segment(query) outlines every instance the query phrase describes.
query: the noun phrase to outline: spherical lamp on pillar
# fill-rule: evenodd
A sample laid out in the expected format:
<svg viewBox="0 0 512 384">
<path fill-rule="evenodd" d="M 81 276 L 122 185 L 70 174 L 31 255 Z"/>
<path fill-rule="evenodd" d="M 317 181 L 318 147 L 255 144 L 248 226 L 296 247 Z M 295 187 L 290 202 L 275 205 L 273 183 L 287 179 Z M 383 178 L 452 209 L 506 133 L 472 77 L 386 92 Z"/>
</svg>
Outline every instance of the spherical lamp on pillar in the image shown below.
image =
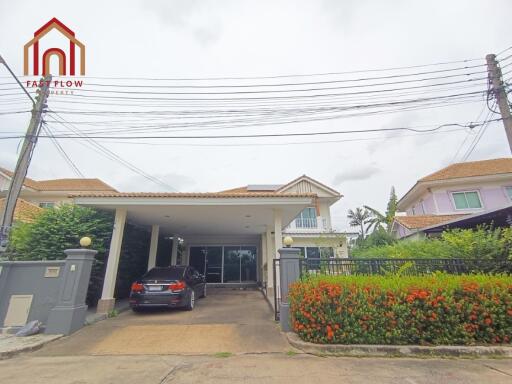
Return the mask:
<svg viewBox="0 0 512 384">
<path fill-rule="evenodd" d="M 283 243 L 286 247 L 290 247 L 293 243 L 294 242 L 292 237 L 290 236 L 286 236 L 285 238 L 284 236 Z"/>
<path fill-rule="evenodd" d="M 80 240 L 80 244 L 82 248 L 86 248 L 90 246 L 92 242 L 91 238 L 89 237 L 82 237 Z"/>
</svg>

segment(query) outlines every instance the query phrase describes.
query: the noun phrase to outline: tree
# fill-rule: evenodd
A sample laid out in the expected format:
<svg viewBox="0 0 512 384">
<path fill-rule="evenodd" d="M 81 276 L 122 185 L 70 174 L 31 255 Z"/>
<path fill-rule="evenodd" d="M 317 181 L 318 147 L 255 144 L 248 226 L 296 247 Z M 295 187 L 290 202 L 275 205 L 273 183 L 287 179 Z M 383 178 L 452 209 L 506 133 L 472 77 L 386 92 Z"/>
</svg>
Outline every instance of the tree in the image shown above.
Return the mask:
<svg viewBox="0 0 512 384">
<path fill-rule="evenodd" d="M 349 209 L 347 217 L 349 220 L 350 218 L 349 225 L 355 227 L 360 227 L 361 238 L 365 238 L 365 226 L 370 218 L 370 214 L 367 210 L 360 207 L 357 207 L 355 211 L 351 209 Z"/>
<path fill-rule="evenodd" d="M 368 232 L 372 232 L 376 230 L 384 229 L 385 228 L 383 227 L 388 225 L 387 217 L 377 210 L 373 208 L 366 205 L 364 205 L 364 208 L 368 211 L 369 215 L 369 219 L 367 221 L 368 227 L 367 225 L 366 231 Z"/>
<path fill-rule="evenodd" d="M 93 263 L 87 296 L 87 305 L 95 305 L 101 294 L 113 223 L 113 214 L 107 212 L 81 206 L 68 204 L 46 209 L 31 223 L 17 223 L 10 233 L 9 258 L 16 260 L 51 260 L 64 259 L 66 256 L 63 251 L 70 248 L 78 248 L 80 237 L 89 236 L 92 240 L 91 248 L 98 250 Z M 149 251 L 150 234 L 146 227 L 139 227 L 127 222 L 125 226 L 116 282 L 115 298 L 123 298 L 129 295 L 131 283 L 138 278 L 146 271 Z"/>
<path fill-rule="evenodd" d="M 383 229 L 384 225 L 389 233 L 391 230 L 391 226 L 395 216 L 397 207 L 397 203 L 398 201 L 394 186 L 391 187 L 390 195 L 385 214 L 382 213 L 376 209 L 366 205 L 363 207 L 369 212 L 370 216 L 368 220 L 368 226 L 366 229 L 367 232 Z"/>
<path fill-rule="evenodd" d="M 391 225 L 395 216 L 397 208 L 397 205 L 398 201 L 394 186 L 391 187 L 389 202 L 388 200 L 388 202 L 386 211 L 385 215 L 387 220 L 388 225 L 388 229 L 390 232 L 391 228 Z"/>
<path fill-rule="evenodd" d="M 76 205 L 66 204 L 58 207 L 45 209 L 32 223 L 17 223 L 11 232 L 10 242 L 8 252 L 11 258 L 17 260 L 52 260 L 63 259 L 67 256 L 62 252 L 66 249 L 78 247 L 80 238 L 86 236 L 92 237 L 92 246 L 100 254 L 104 254 L 109 244 L 113 222 L 112 214 Z"/>
</svg>

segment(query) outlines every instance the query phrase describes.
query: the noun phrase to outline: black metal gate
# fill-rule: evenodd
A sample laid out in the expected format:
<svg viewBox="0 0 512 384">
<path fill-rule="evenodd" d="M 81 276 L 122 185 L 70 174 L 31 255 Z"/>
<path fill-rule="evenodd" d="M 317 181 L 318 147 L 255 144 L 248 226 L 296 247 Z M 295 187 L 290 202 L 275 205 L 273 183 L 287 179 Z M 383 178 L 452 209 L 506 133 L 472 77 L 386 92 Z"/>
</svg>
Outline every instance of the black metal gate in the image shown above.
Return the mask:
<svg viewBox="0 0 512 384">
<path fill-rule="evenodd" d="M 431 274 L 435 272 L 443 272 L 451 274 L 486 273 L 512 273 L 512 262 L 508 261 L 483 260 L 479 259 L 462 259 L 458 258 L 450 259 L 346 259 L 334 258 L 330 259 L 310 258 L 296 258 L 299 264 L 300 276 L 329 275 L 382 275 L 391 274 L 399 276 Z M 278 277 L 280 272 L 280 259 L 273 259 L 273 271 L 274 305 L 275 321 L 279 320 L 279 308 L 281 301 L 281 297 Z"/>
</svg>

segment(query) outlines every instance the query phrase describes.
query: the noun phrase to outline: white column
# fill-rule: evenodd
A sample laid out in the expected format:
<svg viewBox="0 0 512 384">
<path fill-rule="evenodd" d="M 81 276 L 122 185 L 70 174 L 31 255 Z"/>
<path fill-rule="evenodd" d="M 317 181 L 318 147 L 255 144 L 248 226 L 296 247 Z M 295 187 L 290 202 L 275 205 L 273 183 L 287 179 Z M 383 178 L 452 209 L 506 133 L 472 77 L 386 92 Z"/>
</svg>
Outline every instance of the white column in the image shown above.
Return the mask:
<svg viewBox="0 0 512 384">
<path fill-rule="evenodd" d="M 273 249 L 273 245 L 271 229 L 268 225 L 265 236 L 266 238 L 266 250 L 268 263 L 267 274 L 267 287 L 273 287 L 274 283 L 273 278 L 273 260 L 275 256 Z"/>
<path fill-rule="evenodd" d="M 115 304 L 114 293 L 121 249 L 124 228 L 127 214 L 127 210 L 123 208 L 116 209 L 113 230 L 105 275 L 103 285 L 102 296 L 98 303 L 97 312 L 106 313 L 113 309 Z"/>
<path fill-rule="evenodd" d="M 177 265 L 178 244 L 178 235 L 174 234 L 173 236 L 171 254 L 171 265 L 173 266 Z"/>
<path fill-rule="evenodd" d="M 159 225 L 152 225 L 151 236 L 149 254 L 147 271 L 155 267 L 156 265 L 156 260 L 158 244 L 159 232 Z"/>
<path fill-rule="evenodd" d="M 282 238 L 282 215 L 281 210 L 278 209 L 274 209 L 274 222 L 275 244 L 275 258 L 279 258 L 278 250 L 282 248 L 283 247 Z"/>
<path fill-rule="evenodd" d="M 282 236 L 282 214 L 280 209 L 274 209 L 274 252 L 275 258 L 280 258 L 278 250 L 283 247 Z M 280 272 L 276 273 L 275 289 L 279 289 L 279 273 Z"/>
<path fill-rule="evenodd" d="M 271 267 L 267 255 L 266 233 L 262 233 L 261 236 L 261 244 L 260 249 L 261 249 L 260 253 L 261 253 L 260 259 L 261 261 L 259 270 L 262 282 L 266 282 L 267 280 L 267 275 L 263 268 L 266 264 L 267 271 Z"/>
</svg>

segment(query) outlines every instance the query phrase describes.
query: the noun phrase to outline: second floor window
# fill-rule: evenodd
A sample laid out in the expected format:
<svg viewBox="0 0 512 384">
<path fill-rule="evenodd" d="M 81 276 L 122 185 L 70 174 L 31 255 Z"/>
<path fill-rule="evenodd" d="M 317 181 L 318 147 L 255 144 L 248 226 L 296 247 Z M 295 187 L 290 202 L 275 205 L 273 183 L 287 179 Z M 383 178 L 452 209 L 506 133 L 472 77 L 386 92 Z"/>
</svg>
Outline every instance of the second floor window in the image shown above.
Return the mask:
<svg viewBox="0 0 512 384">
<path fill-rule="evenodd" d="M 456 192 L 452 194 L 456 210 L 457 209 L 475 209 L 482 208 L 482 206 L 479 195 L 477 191 L 467 191 L 463 192 Z"/>
<path fill-rule="evenodd" d="M 301 228 L 315 228 L 317 227 L 317 223 L 316 210 L 314 207 L 310 207 L 303 210 L 296 219 L 295 221 L 296 227 Z"/>
</svg>

